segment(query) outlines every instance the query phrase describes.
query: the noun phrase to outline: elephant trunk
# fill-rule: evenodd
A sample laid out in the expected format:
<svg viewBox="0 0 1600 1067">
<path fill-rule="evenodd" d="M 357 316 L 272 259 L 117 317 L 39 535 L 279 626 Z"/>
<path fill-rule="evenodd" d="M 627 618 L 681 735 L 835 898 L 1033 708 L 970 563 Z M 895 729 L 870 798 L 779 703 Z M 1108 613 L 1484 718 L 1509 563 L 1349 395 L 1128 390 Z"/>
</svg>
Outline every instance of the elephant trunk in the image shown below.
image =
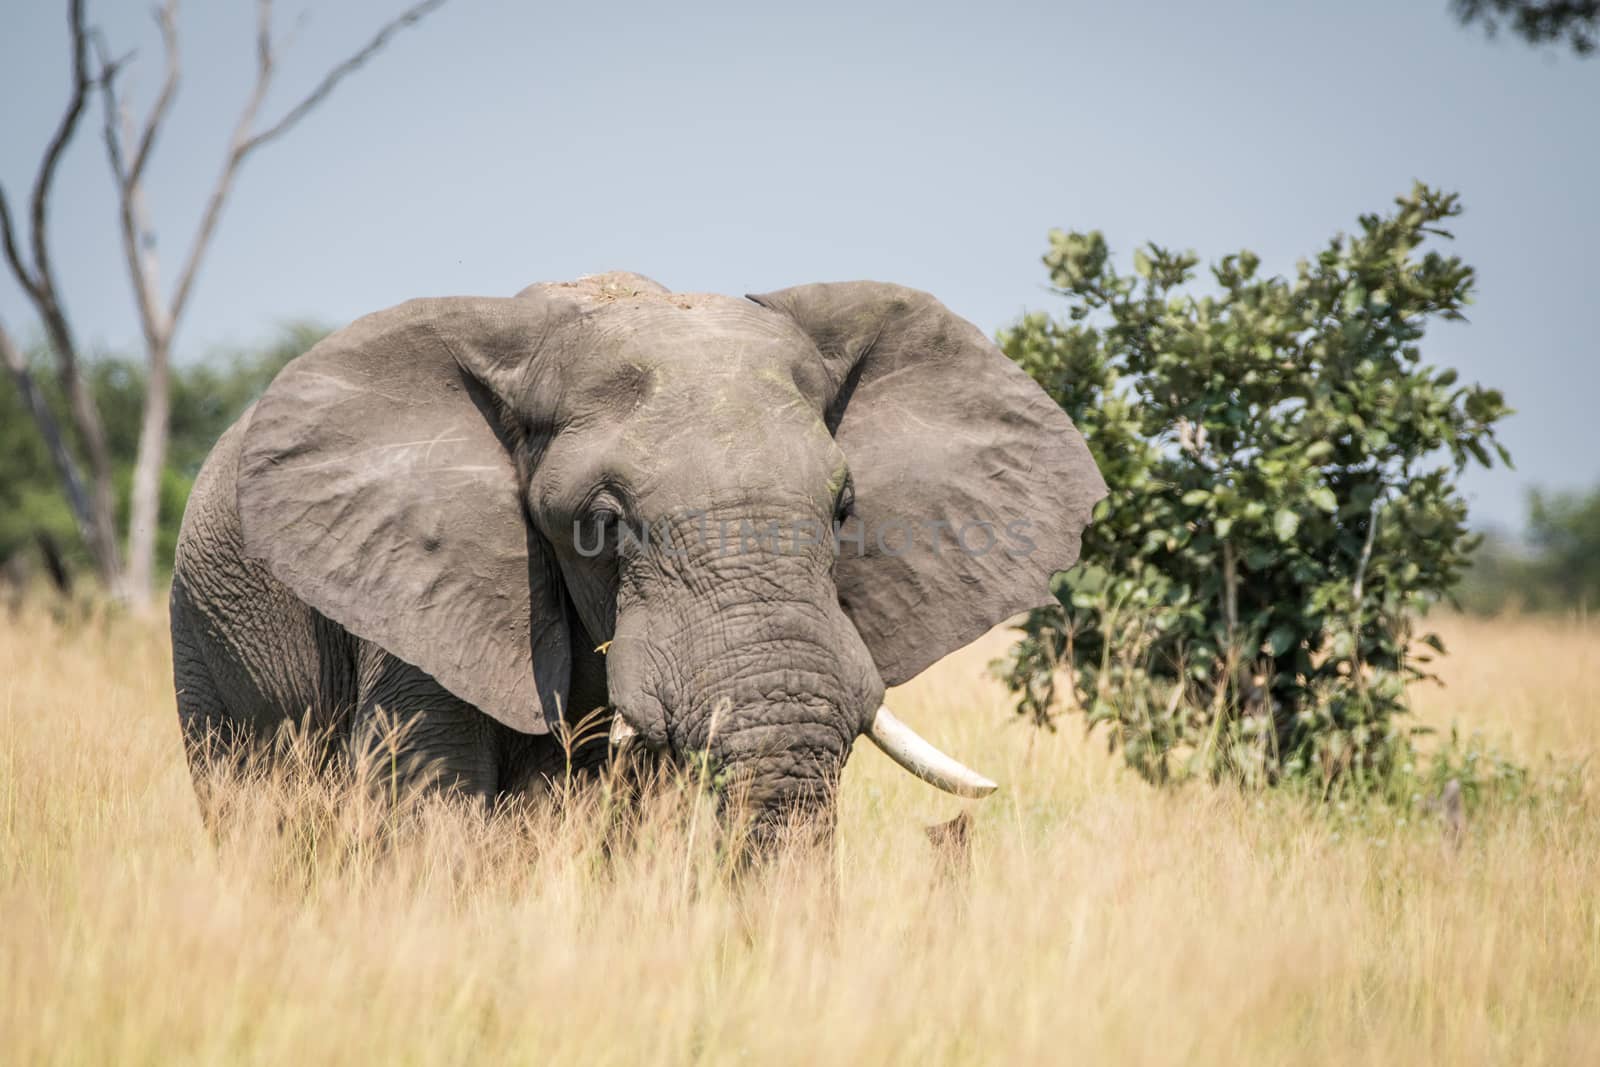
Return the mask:
<svg viewBox="0 0 1600 1067">
<path fill-rule="evenodd" d="M 675 602 L 619 604 L 617 629 L 607 656 L 608 687 L 621 718 L 644 745 L 669 753 L 683 766 L 704 768 L 708 783 L 724 794 L 724 808 L 735 823 L 745 818 L 765 835 L 797 813 L 825 819 L 844 761 L 881 697 L 882 682 L 859 636 L 839 608 L 831 587 L 793 567 L 793 561 L 776 561 L 768 571 L 783 577 L 789 596 L 775 597 L 771 583 L 759 589 L 760 599 L 739 600 L 713 584 Z"/>
<path fill-rule="evenodd" d="M 798 823 L 811 836 L 832 825 L 834 796 L 843 766 L 857 737 L 866 734 L 902 767 L 932 784 L 962 796 L 984 796 L 996 785 L 935 749 L 880 706 L 884 683 L 861 635 L 838 601 L 831 553 L 712 553 L 688 536 L 671 541 L 700 549 L 692 557 L 636 557 L 625 575 L 607 658 L 607 686 L 625 734 L 697 771 L 720 793 L 731 823 L 746 823 L 762 841 L 784 839 L 780 828 Z"/>
</svg>

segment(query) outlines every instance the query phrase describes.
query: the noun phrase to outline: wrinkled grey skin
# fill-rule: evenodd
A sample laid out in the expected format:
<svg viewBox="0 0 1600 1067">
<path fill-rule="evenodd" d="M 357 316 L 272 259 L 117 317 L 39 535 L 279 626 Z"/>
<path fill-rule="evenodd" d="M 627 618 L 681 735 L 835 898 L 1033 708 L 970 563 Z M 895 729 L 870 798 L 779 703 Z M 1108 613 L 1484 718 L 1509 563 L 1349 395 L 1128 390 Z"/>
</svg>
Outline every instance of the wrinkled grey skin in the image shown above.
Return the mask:
<svg viewBox="0 0 1600 1067">
<path fill-rule="evenodd" d="M 380 710 L 413 718 L 404 767 L 485 799 L 533 788 L 565 764 L 553 727 L 610 708 L 667 758 L 706 753 L 765 826 L 798 809 L 829 825 L 837 776 L 884 692 L 1014 612 L 1049 602 L 1048 576 L 1075 562 L 1080 534 L 1105 489 L 1080 437 L 1062 412 L 976 329 L 923 293 L 875 282 L 804 286 L 748 299 L 671 292 L 640 276 L 620 273 L 532 287 L 515 297 L 417 300 L 354 322 L 291 364 L 208 457 L 185 514 L 175 565 L 172 623 L 178 707 L 193 765 L 215 738 L 261 738 L 303 716 L 341 740 L 362 736 Z M 1024 522 L 1032 552 L 963 553 L 950 536 L 876 541 L 884 523 Z M 737 547 L 702 531 L 761 529 L 771 520 L 785 529 L 863 531 L 863 547 L 750 540 Z M 618 523 L 673 531 L 666 544 L 617 541 Z"/>
</svg>

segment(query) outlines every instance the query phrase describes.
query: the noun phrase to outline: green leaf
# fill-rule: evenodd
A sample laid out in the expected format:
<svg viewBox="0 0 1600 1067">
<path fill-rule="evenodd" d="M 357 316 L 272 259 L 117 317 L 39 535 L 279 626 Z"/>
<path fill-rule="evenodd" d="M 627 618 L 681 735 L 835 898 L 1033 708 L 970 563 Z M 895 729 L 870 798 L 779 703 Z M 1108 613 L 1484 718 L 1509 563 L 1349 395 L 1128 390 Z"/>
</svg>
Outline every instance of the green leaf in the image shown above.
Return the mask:
<svg viewBox="0 0 1600 1067">
<path fill-rule="evenodd" d="M 1280 508 L 1273 517 L 1273 530 L 1280 541 L 1288 541 L 1294 538 L 1300 524 L 1299 515 L 1287 508 Z"/>
</svg>

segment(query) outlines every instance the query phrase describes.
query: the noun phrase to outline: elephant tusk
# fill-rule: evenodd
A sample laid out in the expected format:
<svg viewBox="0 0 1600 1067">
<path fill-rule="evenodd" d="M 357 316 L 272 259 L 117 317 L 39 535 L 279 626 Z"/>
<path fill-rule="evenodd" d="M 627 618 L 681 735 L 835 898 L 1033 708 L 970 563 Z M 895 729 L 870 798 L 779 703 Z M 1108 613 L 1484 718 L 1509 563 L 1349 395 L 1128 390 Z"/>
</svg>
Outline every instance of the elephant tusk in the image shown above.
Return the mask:
<svg viewBox="0 0 1600 1067">
<path fill-rule="evenodd" d="M 868 737 L 890 758 L 913 775 L 945 791 L 963 797 L 980 798 L 988 795 L 998 788 L 997 783 L 972 770 L 936 748 L 893 715 L 886 707 L 880 706 L 867 733 Z"/>
<path fill-rule="evenodd" d="M 613 712 L 609 734 L 609 742 L 612 748 L 616 749 L 621 748 L 637 736 L 637 732 L 625 719 L 620 713 Z"/>
</svg>

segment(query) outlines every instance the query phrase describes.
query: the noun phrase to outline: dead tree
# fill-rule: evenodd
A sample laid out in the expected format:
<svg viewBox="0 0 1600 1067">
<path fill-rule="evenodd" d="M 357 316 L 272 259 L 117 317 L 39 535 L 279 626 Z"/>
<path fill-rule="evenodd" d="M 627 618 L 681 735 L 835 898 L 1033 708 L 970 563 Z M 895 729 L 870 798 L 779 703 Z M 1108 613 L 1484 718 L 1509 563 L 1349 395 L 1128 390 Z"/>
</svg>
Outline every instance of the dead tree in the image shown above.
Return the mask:
<svg viewBox="0 0 1600 1067">
<path fill-rule="evenodd" d="M 0 326 L 0 347 L 50 451 L 84 541 L 107 588 L 139 608 L 148 604 L 153 593 L 162 471 L 165 465 L 170 421 L 170 370 L 173 342 L 242 165 L 259 149 L 288 133 L 398 34 L 443 4 L 444 0 L 421 0 L 384 24 L 364 46 L 331 68 L 315 86 L 275 121 L 262 122 L 260 112 L 275 75 L 279 48 L 272 30 L 272 0 L 256 0 L 255 81 L 237 119 L 216 180 L 170 291 L 161 286 L 145 180 L 148 165 L 177 94 L 181 73 L 176 0 L 165 0 L 155 13 L 163 45 L 165 71 L 161 87 L 143 120 L 138 122 L 118 89 L 118 77 L 131 57 L 113 58 L 101 37 L 86 24 L 83 0 L 68 0 L 74 81 L 66 112 L 46 150 L 33 187 L 29 216 L 31 264 L 19 247 L 9 207 L 0 188 L 0 222 L 7 261 L 40 316 L 88 469 L 87 485 L 73 453 L 31 379 L 31 369 Z M 146 392 L 130 493 L 126 564 L 118 555 L 111 467 L 99 413 L 80 373 L 82 362 L 51 266 L 48 226 L 50 192 L 58 162 L 73 138 L 91 93 L 99 93 L 103 112 L 103 138 L 115 186 L 119 234 L 141 327 L 145 358 Z M 97 54 L 91 67 L 90 43 Z"/>
<path fill-rule="evenodd" d="M 88 471 L 87 483 L 66 438 L 35 383 L 23 353 L 0 324 L 0 353 L 46 443 L 81 537 L 97 571 L 113 595 L 122 595 L 122 566 L 117 542 L 112 472 L 101 420 L 93 396 L 81 375 L 82 360 L 60 293 L 50 254 L 49 199 L 58 166 L 75 133 L 87 103 L 92 84 L 83 0 L 71 0 L 69 7 L 72 47 L 72 85 L 66 109 L 44 152 L 29 198 L 27 253 L 22 248 L 4 188 L 0 185 L 0 238 L 9 267 L 36 310 L 55 359 L 56 372 Z"/>
</svg>

